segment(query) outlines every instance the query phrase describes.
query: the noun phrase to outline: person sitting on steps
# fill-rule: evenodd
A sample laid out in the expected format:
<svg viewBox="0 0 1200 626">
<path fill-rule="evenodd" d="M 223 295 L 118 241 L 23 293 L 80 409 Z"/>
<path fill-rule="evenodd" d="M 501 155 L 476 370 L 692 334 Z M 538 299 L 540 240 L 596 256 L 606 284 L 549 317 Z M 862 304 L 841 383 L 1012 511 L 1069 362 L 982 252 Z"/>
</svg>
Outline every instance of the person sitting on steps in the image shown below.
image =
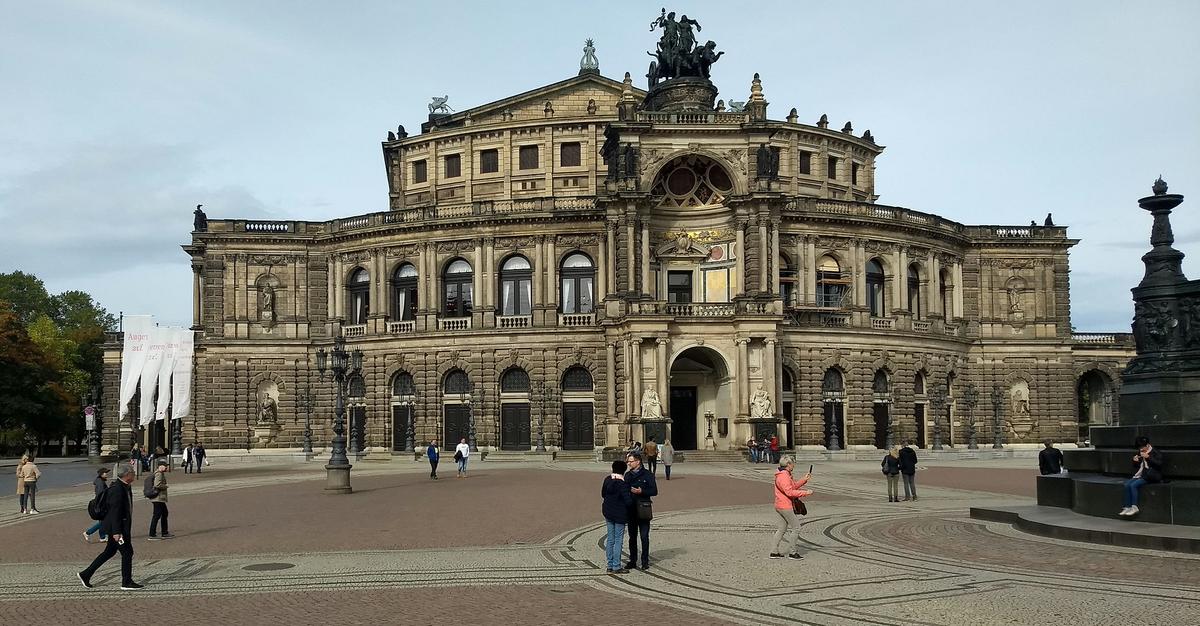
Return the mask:
<svg viewBox="0 0 1200 626">
<path fill-rule="evenodd" d="M 1148 437 L 1142 436 L 1136 438 L 1135 445 L 1138 449 L 1138 453 L 1133 457 L 1135 472 L 1132 478 L 1124 482 L 1124 507 L 1117 515 L 1125 517 L 1133 517 L 1139 513 L 1138 502 L 1140 489 L 1144 484 L 1162 482 L 1163 478 L 1162 472 L 1165 461 L 1165 455 L 1160 451 L 1153 448 Z"/>
</svg>

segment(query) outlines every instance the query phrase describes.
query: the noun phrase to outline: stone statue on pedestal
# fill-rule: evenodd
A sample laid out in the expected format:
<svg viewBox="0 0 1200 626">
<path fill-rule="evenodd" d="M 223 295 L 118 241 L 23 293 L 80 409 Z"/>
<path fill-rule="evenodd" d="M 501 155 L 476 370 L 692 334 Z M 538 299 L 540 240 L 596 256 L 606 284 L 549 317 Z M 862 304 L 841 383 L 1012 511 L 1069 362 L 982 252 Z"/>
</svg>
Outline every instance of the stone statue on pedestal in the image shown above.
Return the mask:
<svg viewBox="0 0 1200 626">
<path fill-rule="evenodd" d="M 772 417 L 772 401 L 768 393 L 760 386 L 752 396 L 750 403 L 750 413 L 752 418 L 767 418 Z"/>
<path fill-rule="evenodd" d="M 656 391 L 650 388 L 644 392 L 641 402 L 641 417 L 644 419 L 661 419 L 663 416 L 661 402 Z"/>
</svg>

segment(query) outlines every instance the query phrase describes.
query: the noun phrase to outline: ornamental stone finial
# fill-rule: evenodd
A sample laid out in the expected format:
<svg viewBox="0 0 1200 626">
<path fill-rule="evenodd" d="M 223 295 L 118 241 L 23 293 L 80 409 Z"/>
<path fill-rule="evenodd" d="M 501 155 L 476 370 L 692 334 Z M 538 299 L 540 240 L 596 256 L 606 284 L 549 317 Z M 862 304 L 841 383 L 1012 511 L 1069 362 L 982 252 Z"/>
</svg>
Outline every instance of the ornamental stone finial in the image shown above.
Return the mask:
<svg viewBox="0 0 1200 626">
<path fill-rule="evenodd" d="M 787 117 L 787 123 L 797 123 L 798 119 L 798 113 L 797 109 L 793 107 L 790 111 Z"/>
<path fill-rule="evenodd" d="M 599 64 L 598 59 L 595 54 L 594 40 L 589 38 L 585 40 L 585 45 L 583 49 L 583 56 L 580 62 L 580 67 L 579 74 L 599 74 Z"/>
<path fill-rule="evenodd" d="M 817 123 L 818 128 L 828 128 L 829 123 L 827 114 L 822 114 L 820 118 Z"/>
<path fill-rule="evenodd" d="M 759 102 L 764 100 L 762 85 L 761 79 L 759 73 L 755 73 L 753 76 L 751 88 L 750 102 Z"/>
<path fill-rule="evenodd" d="M 1154 195 L 1164 195 L 1168 190 L 1168 186 L 1167 184 L 1160 175 L 1157 179 L 1153 184 L 1152 189 Z"/>
<path fill-rule="evenodd" d="M 842 132 L 845 133 L 849 134 L 853 132 L 852 123 L 848 120 L 845 125 L 842 129 Z"/>
</svg>

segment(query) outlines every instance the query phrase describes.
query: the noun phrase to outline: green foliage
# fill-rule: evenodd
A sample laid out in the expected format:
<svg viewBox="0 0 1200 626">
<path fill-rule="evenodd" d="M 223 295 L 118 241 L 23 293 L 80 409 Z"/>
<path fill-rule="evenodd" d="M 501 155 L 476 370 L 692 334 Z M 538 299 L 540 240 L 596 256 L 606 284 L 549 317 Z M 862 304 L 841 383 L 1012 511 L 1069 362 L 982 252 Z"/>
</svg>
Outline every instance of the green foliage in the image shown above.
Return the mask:
<svg viewBox="0 0 1200 626">
<path fill-rule="evenodd" d="M 106 331 L 116 329 L 118 320 L 95 302 L 89 294 L 79 291 L 68 291 L 55 295 L 49 294 L 37 276 L 16 271 L 11 273 L 0 273 L 0 431 L 23 432 L 26 440 L 44 441 L 62 436 L 75 437 L 82 427 L 81 398 L 101 382 L 103 373 L 102 348 Z"/>
</svg>

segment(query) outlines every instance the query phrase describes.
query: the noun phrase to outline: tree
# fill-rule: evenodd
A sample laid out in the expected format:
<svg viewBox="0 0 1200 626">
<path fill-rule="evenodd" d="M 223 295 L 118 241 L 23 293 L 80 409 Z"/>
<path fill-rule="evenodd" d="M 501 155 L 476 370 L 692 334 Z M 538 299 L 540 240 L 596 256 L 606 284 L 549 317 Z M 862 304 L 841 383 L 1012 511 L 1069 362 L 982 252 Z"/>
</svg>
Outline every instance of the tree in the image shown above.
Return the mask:
<svg viewBox="0 0 1200 626">
<path fill-rule="evenodd" d="M 58 373 L 41 349 L 29 335 L 19 317 L 8 304 L 0 307 L 0 429 L 21 429 L 42 441 L 61 433 L 66 425 L 66 393 Z"/>
<path fill-rule="evenodd" d="M 49 297 L 49 313 L 58 326 L 65 331 L 98 328 L 102 335 L 103 331 L 115 331 L 117 327 L 117 319 L 97 304 L 89 294 L 81 291 L 71 290 Z"/>
<path fill-rule="evenodd" d="M 15 271 L 11 273 L 0 273 L 0 300 L 8 302 L 21 323 L 27 326 L 40 315 L 52 313 L 51 298 L 42 281 L 32 274 L 26 274 L 20 271 Z"/>
</svg>

